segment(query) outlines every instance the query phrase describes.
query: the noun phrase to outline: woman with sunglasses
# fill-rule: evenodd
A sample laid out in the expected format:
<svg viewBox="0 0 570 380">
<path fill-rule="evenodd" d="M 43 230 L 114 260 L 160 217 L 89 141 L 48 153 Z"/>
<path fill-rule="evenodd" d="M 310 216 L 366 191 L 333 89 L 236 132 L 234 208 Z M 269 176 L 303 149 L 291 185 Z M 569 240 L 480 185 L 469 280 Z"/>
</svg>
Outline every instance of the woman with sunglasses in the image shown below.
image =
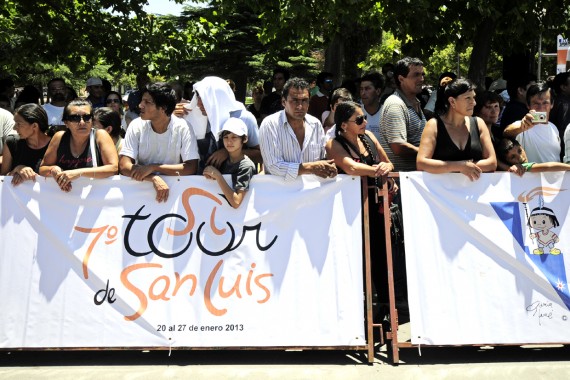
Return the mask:
<svg viewBox="0 0 570 380">
<path fill-rule="evenodd" d="M 433 173 L 445 173 L 460 172 L 466 176 L 472 181 L 477 180 L 482 172 L 492 172 L 497 168 L 497 162 L 488 127 L 483 120 L 477 117 L 472 117 L 475 104 L 475 85 L 467 79 L 459 78 L 453 80 L 449 77 L 445 77 L 441 81 L 436 100 L 435 111 L 437 116 L 428 121 L 422 134 L 417 159 L 417 169 Z"/>
<path fill-rule="evenodd" d="M 93 112 L 91 104 L 87 101 L 82 99 L 78 99 L 69 103 L 64 109 L 62 119 L 67 127 L 66 131 L 57 132 L 52 139 L 48 147 L 40 168 L 40 175 L 45 177 L 52 176 L 63 191 L 68 192 L 72 189 L 72 181 L 82 176 L 93 178 L 106 178 L 117 174 L 118 166 L 118 156 L 112 139 L 106 131 L 93 129 Z"/>
<path fill-rule="evenodd" d="M 121 128 L 125 130 L 127 129 L 127 124 L 124 115 L 124 111 L 123 102 L 121 97 L 119 93 L 115 91 L 110 91 L 107 95 L 105 100 L 106 106 L 110 108 L 114 111 L 118 112 L 121 117 Z"/>
<path fill-rule="evenodd" d="M 379 206 L 377 194 L 378 177 L 386 175 L 395 168 L 372 132 L 366 130 L 367 121 L 361 106 L 354 102 L 348 101 L 337 104 L 335 111 L 335 138 L 328 141 L 326 147 L 327 159 L 333 159 L 339 172 L 355 176 L 368 176 L 369 189 L 368 194 L 370 238 L 370 244 L 372 255 L 372 277 L 382 303 L 388 302 L 387 283 L 387 272 L 386 263 L 383 218 L 379 211 Z M 392 193 L 397 192 L 397 187 L 391 178 L 388 183 Z"/>
<path fill-rule="evenodd" d="M 43 107 L 37 104 L 25 104 L 16 109 L 14 116 L 15 128 L 18 136 L 11 135 L 7 136 L 4 147 L 2 165 L 0 175 L 11 175 L 12 179 L 11 183 L 15 186 L 27 180 L 35 181 L 41 160 L 45 153 L 51 138 L 48 134 L 49 127 L 47 114 Z"/>
</svg>

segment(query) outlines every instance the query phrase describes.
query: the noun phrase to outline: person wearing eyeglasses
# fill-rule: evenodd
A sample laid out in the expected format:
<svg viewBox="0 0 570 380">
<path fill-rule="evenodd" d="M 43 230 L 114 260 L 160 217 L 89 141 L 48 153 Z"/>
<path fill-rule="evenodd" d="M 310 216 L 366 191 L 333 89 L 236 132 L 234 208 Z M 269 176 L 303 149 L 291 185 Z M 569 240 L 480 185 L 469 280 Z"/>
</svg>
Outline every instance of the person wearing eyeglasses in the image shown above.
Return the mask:
<svg viewBox="0 0 570 380">
<path fill-rule="evenodd" d="M 509 138 L 515 138 L 525 150 L 529 161 L 538 163 L 551 162 L 560 162 L 561 145 L 561 141 L 558 129 L 549 119 L 550 112 L 552 108 L 552 95 L 547 83 L 531 84 L 526 91 L 526 100 L 529 111 L 522 119 L 507 126 L 503 132 L 503 136 Z"/>
<path fill-rule="evenodd" d="M 388 296 L 387 267 L 386 262 L 383 218 L 379 212 L 382 199 L 376 196 L 379 183 L 379 177 L 385 176 L 395 168 L 390 161 L 386 153 L 372 132 L 368 131 L 366 116 L 360 104 L 350 101 L 337 104 L 335 112 L 335 138 L 328 141 L 326 147 L 327 157 L 333 159 L 340 173 L 356 176 L 363 176 L 368 177 L 368 196 L 370 236 L 370 244 L 372 256 L 372 278 L 381 303 L 388 303 Z M 392 193 L 398 190 L 392 177 L 388 183 Z"/>
<path fill-rule="evenodd" d="M 151 182 L 156 192 L 156 202 L 167 202 L 169 194 L 169 187 L 161 176 L 193 175 L 197 173 L 199 155 L 196 137 L 193 130 L 187 126 L 185 120 L 172 115 L 176 105 L 176 96 L 174 91 L 167 83 L 157 82 L 143 89 L 141 101 L 139 105 L 140 113 L 140 118 L 133 120 L 127 130 L 120 155 L 119 165 L 121 174 L 130 177 L 134 180 Z"/>
<path fill-rule="evenodd" d="M 417 169 L 434 174 L 459 172 L 465 175 L 472 181 L 479 179 L 482 172 L 492 172 L 496 170 L 497 162 L 489 130 L 484 121 L 480 118 L 472 116 L 475 105 L 475 86 L 471 81 L 461 78 L 453 79 L 445 76 L 440 83 L 435 108 L 436 117 L 428 121 L 422 135 L 417 158 Z"/>
<path fill-rule="evenodd" d="M 86 90 L 90 95 L 86 98 L 92 105 L 93 109 L 105 106 L 105 92 L 101 78 L 96 78 L 92 77 L 87 80 L 86 85 Z"/>
<path fill-rule="evenodd" d="M 380 130 L 381 137 L 380 142 L 394 165 L 396 171 L 416 171 L 416 159 L 422 133 L 426 123 L 426 119 L 422 110 L 421 103 L 417 97 L 422 91 L 425 75 L 422 61 L 417 58 L 405 57 L 396 63 L 393 74 L 397 88 L 385 101 L 381 111 Z"/>
<path fill-rule="evenodd" d="M 110 108 L 116 112 L 121 116 L 121 128 L 126 131 L 128 126 L 125 119 L 124 114 L 123 100 L 122 100 L 121 96 L 118 92 L 114 91 L 110 91 L 106 96 L 105 101 L 106 107 Z"/>
<path fill-rule="evenodd" d="M 300 78 L 292 78 L 286 82 L 283 90 L 282 103 L 284 110 L 270 115 L 263 120 L 259 132 L 261 152 L 266 174 L 281 176 L 286 180 L 295 180 L 299 175 L 308 174 L 313 174 L 323 178 L 328 178 L 337 176 L 337 170 L 333 160 L 325 160 L 325 147 L 326 139 L 324 130 L 320 121 L 307 113 L 309 105 L 309 83 Z"/>
<path fill-rule="evenodd" d="M 329 103 L 329 98 L 331 93 L 334 86 L 333 81 L 333 74 L 329 72 L 322 72 L 318 74 L 316 81 L 316 85 L 318 86 L 318 90 L 315 95 L 311 96 L 309 106 L 308 113 L 313 116 L 320 120 L 322 119 L 322 114 L 328 109 Z"/>
<path fill-rule="evenodd" d="M 107 131 L 93 129 L 93 108 L 87 100 L 79 99 L 70 102 L 64 109 L 62 118 L 67 129 L 56 133 L 53 137 L 41 162 L 39 174 L 45 177 L 52 176 L 62 190 L 68 192 L 72 190 L 72 182 L 79 177 L 98 178 L 106 178 L 117 174 L 118 166 L 118 156 L 113 141 Z"/>
</svg>

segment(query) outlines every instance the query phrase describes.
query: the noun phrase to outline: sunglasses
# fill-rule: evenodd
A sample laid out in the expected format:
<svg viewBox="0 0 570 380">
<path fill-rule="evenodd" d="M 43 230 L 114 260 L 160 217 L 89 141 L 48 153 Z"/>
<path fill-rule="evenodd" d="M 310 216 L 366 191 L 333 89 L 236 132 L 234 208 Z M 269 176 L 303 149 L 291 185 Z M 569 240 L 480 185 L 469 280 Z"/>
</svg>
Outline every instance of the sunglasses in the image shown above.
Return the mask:
<svg viewBox="0 0 570 380">
<path fill-rule="evenodd" d="M 68 115 L 65 120 L 70 122 L 77 123 L 78 123 L 83 120 L 86 123 L 91 121 L 93 117 L 93 115 L 91 114 L 79 115 L 81 114 L 70 114 L 72 115 Z"/>
<path fill-rule="evenodd" d="M 108 104 L 113 103 L 119 103 L 122 101 L 119 99 L 110 98 L 106 100 L 107 105 Z"/>
<path fill-rule="evenodd" d="M 353 122 L 358 125 L 362 125 L 365 120 L 367 120 L 367 116 L 366 115 L 363 115 L 356 117 L 355 120 L 347 120 L 347 122 Z"/>
</svg>

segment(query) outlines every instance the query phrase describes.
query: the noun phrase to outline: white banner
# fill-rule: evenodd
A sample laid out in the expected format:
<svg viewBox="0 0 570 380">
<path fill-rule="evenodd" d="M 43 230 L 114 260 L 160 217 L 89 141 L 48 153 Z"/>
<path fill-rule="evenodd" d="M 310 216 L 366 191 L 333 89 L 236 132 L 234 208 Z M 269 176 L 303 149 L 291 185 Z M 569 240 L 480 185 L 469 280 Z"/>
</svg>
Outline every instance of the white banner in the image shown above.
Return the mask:
<svg viewBox="0 0 570 380">
<path fill-rule="evenodd" d="M 568 290 L 567 269 L 570 264 L 570 197 L 570 176 L 562 173 L 525 174 L 522 178 L 509 173 L 484 174 L 478 181 L 472 182 L 461 174 L 432 175 L 427 173 L 401 173 L 401 182 L 412 343 L 426 345 L 554 343 L 570 343 L 570 294 Z"/>
<path fill-rule="evenodd" d="M 117 176 L 106 180 L 77 179 L 70 194 L 62 192 L 51 178 L 12 187 L 7 176 L 0 186 L 1 207 L 0 212 L 0 347 L 225 347 L 248 346 L 352 346 L 365 344 L 363 300 L 360 179 L 346 176 L 321 181 L 310 175 L 291 183 L 272 176 L 256 176 L 241 207 L 235 211 L 224 199 L 216 183 L 197 176 L 166 179 L 172 191 L 167 203 L 157 204 L 152 185 Z"/>
</svg>

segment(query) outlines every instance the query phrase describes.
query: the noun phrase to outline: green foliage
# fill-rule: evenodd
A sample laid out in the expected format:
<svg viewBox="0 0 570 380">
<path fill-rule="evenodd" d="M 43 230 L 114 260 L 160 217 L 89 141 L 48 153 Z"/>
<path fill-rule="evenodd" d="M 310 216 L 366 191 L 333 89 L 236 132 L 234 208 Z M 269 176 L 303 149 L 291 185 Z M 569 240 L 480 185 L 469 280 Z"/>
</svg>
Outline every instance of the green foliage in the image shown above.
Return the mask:
<svg viewBox="0 0 570 380">
<path fill-rule="evenodd" d="M 401 41 L 395 38 L 393 34 L 389 32 L 382 33 L 383 34 L 381 43 L 375 45 L 369 50 L 367 58 L 365 61 L 359 63 L 358 66 L 364 72 L 376 71 L 380 73 L 382 65 L 389 62 L 394 63 L 398 58 L 402 45 Z"/>
</svg>

